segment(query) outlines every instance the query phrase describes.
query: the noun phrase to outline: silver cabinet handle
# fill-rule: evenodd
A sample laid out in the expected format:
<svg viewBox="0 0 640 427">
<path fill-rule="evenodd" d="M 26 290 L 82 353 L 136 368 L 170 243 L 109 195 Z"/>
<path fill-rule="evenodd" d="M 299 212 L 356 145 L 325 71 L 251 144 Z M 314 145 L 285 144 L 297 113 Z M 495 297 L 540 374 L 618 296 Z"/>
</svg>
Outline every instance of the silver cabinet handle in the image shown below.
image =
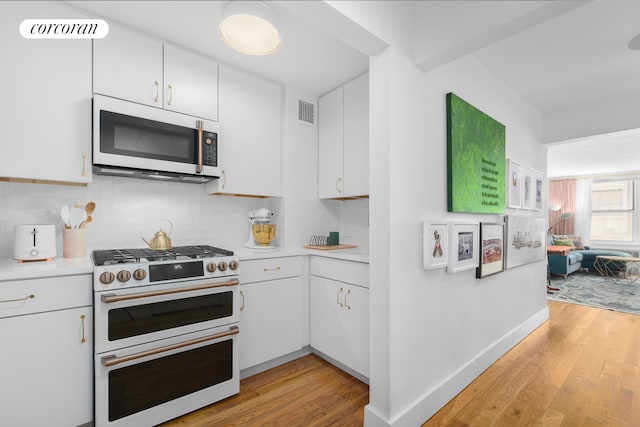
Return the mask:
<svg viewBox="0 0 640 427">
<path fill-rule="evenodd" d="M 226 174 L 224 170 L 222 170 L 221 173 L 223 178 L 223 182 L 222 183 L 221 188 L 224 189 L 226 185 Z"/>
<path fill-rule="evenodd" d="M 350 310 L 351 308 L 347 301 L 348 294 L 349 296 L 350 294 L 350 290 L 347 290 L 347 292 L 344 298 L 344 304 L 347 309 Z"/>
<path fill-rule="evenodd" d="M 235 279 L 232 279 L 227 281 L 211 284 L 202 285 L 180 288 L 175 288 L 157 291 L 144 292 L 140 293 L 124 295 L 106 294 L 101 296 L 101 301 L 105 303 L 112 303 L 136 299 L 166 295 L 214 288 L 228 286 L 239 285 L 239 280 Z"/>
<path fill-rule="evenodd" d="M 243 291 L 240 291 L 241 300 L 241 304 L 240 311 L 243 311 L 245 307 L 245 299 Z"/>
<path fill-rule="evenodd" d="M 339 297 L 342 292 L 343 292 L 343 288 L 340 288 L 337 294 L 337 305 L 341 307 L 343 307 L 343 304 L 340 302 Z"/>
<path fill-rule="evenodd" d="M 34 299 L 35 297 L 34 293 L 23 298 L 12 299 L 8 300 L 0 300 L 0 303 L 7 303 L 14 302 L 25 301 L 29 299 Z"/>
<path fill-rule="evenodd" d="M 154 102 L 156 103 L 158 102 L 159 94 L 159 83 L 158 81 L 154 81 L 155 93 Z"/>
<path fill-rule="evenodd" d="M 342 190 L 340 188 L 340 186 L 339 186 L 342 180 L 342 178 L 341 177 L 336 180 L 336 189 L 339 194 L 342 194 Z"/>
<path fill-rule="evenodd" d="M 169 95 L 169 99 L 167 103 L 167 105 L 169 105 L 170 106 L 172 102 L 172 85 L 168 85 Z"/>
<path fill-rule="evenodd" d="M 81 153 L 82 161 L 82 169 L 81 176 L 86 176 L 86 153 L 84 152 Z"/>
<path fill-rule="evenodd" d="M 103 366 L 108 367 L 134 360 L 182 348 L 228 336 L 234 335 L 239 333 L 239 327 L 233 326 L 227 331 L 212 335 L 194 339 L 176 344 L 166 346 L 122 357 L 117 357 L 114 355 L 110 355 L 102 357 L 101 362 Z"/>
<path fill-rule="evenodd" d="M 279 267 L 271 268 L 264 268 L 263 271 L 265 272 L 269 272 L 278 271 L 282 268 L 278 266 Z"/>
</svg>

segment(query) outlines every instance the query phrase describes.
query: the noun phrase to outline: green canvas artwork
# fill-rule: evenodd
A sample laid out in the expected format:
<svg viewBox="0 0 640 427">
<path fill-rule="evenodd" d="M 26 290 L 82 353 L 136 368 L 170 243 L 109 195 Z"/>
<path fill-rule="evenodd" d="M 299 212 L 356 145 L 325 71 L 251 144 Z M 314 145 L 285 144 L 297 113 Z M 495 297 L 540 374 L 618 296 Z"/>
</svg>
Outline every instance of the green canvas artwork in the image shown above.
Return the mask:
<svg viewBox="0 0 640 427">
<path fill-rule="evenodd" d="M 505 126 L 452 93 L 446 95 L 447 113 L 447 156 L 448 212 L 487 213 L 504 213 L 505 209 Z"/>
</svg>

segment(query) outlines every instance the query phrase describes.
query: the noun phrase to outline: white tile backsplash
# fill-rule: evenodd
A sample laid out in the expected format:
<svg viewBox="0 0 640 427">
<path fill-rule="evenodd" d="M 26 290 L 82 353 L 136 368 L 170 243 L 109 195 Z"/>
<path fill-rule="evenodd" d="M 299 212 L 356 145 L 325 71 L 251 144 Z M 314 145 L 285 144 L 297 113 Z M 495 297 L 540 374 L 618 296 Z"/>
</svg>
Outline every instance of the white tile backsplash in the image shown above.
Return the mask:
<svg viewBox="0 0 640 427">
<path fill-rule="evenodd" d="M 39 184 L 0 182 L 0 258 L 13 258 L 13 227 L 18 224 L 55 224 L 57 237 L 57 256 L 62 257 L 62 232 L 63 226 L 59 213 L 62 206 L 78 204 L 84 206 L 89 200 L 97 203 L 92 221 L 87 227 L 87 250 L 146 246 L 141 237 L 150 239 L 159 228 L 170 232 L 173 245 L 208 244 L 234 250 L 239 248 L 247 241 L 249 230 L 247 215 L 249 210 L 265 207 L 276 213 L 276 223 L 283 199 L 260 199 L 206 195 L 203 185 L 165 182 L 101 176 L 93 176 L 93 183 L 85 187 Z M 285 239 L 279 235 L 274 243 Z"/>
</svg>

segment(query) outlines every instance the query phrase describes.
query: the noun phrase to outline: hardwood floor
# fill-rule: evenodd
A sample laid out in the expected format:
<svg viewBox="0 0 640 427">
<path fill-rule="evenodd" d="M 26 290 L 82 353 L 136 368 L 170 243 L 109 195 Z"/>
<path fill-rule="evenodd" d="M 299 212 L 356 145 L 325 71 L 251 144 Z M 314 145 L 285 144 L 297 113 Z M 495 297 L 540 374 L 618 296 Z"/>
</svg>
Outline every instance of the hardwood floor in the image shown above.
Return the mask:
<svg viewBox="0 0 640 427">
<path fill-rule="evenodd" d="M 443 426 L 634 426 L 640 426 L 640 316 L 571 304 L 549 301 L 550 319 L 490 367 L 464 390 L 422 426 L 424 427 Z"/>
<path fill-rule="evenodd" d="M 363 426 L 364 407 L 369 401 L 368 385 L 347 374 L 315 355 L 308 355 L 286 364 L 242 380 L 239 394 L 166 423 L 163 427 L 176 426 L 217 426 L 313 426 L 320 427 Z"/>
<path fill-rule="evenodd" d="M 640 316 L 558 302 L 549 301 L 550 320 L 531 334 L 488 369 L 429 420 L 422 427 L 445 426 L 615 426 L 634 427 L 640 425 Z M 364 409 L 368 401 L 368 386 L 314 356 L 310 355 L 242 381 L 240 394 L 167 423 L 164 427 L 173 426 L 362 426 Z"/>
</svg>

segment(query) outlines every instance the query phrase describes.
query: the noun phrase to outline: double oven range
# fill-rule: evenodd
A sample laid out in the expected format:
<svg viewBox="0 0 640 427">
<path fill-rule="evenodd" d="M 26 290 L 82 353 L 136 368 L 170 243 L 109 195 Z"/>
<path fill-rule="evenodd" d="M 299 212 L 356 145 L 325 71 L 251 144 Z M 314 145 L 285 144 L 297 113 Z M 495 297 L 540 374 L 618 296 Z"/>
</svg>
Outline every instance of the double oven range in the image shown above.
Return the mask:
<svg viewBox="0 0 640 427">
<path fill-rule="evenodd" d="M 239 392 L 238 336 L 239 302 L 238 258 L 232 252 L 210 246 L 183 246 L 164 251 L 141 249 L 94 251 L 94 402 L 96 426 L 151 426 L 174 418 Z"/>
</svg>

